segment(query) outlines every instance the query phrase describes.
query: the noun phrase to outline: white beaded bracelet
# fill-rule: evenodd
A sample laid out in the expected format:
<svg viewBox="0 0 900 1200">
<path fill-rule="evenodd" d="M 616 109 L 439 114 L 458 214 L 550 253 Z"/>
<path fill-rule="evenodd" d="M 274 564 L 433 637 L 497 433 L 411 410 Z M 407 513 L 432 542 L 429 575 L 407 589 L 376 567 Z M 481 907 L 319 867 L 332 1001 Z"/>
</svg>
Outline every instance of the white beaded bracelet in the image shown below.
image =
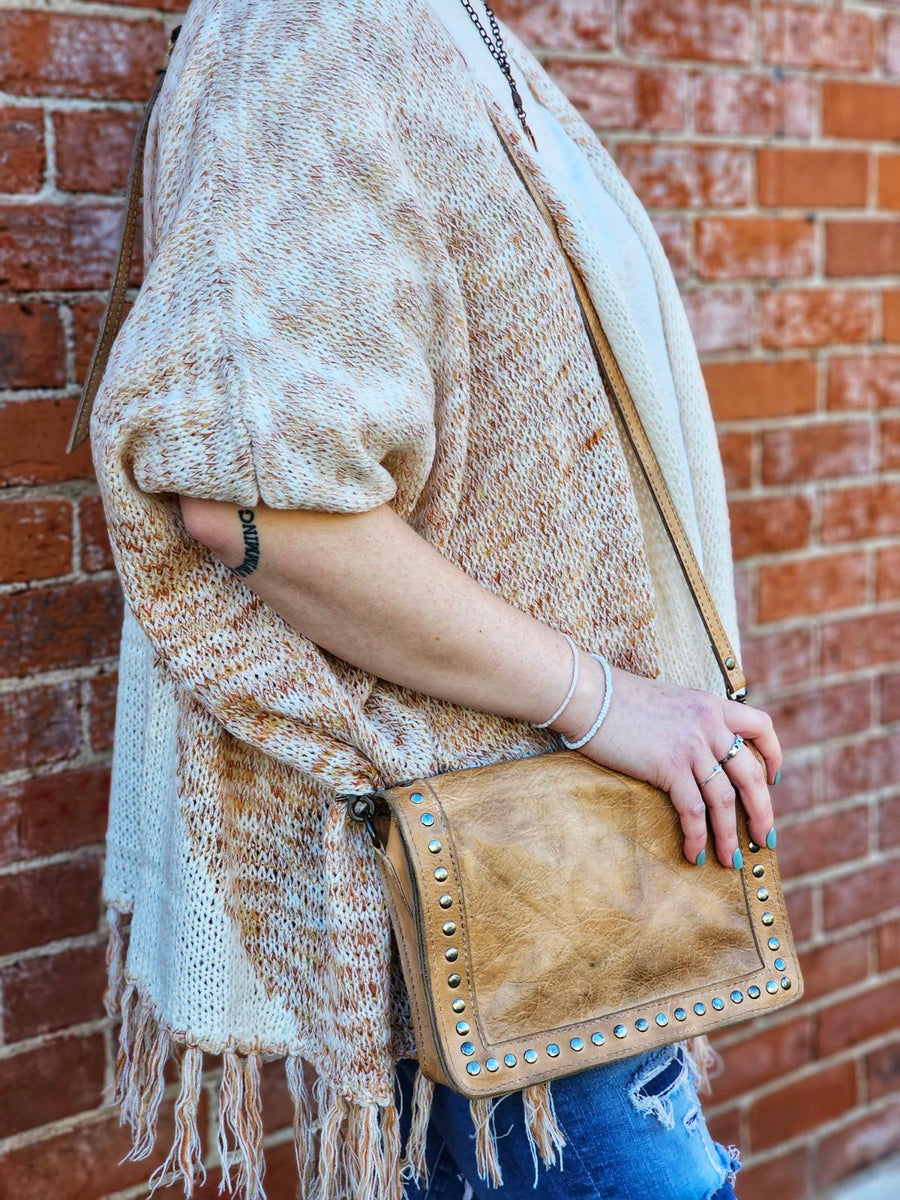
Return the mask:
<svg viewBox="0 0 900 1200">
<path fill-rule="evenodd" d="M 595 658 L 602 665 L 605 681 L 605 690 L 603 702 L 597 717 L 588 732 L 578 741 L 569 741 L 564 735 L 560 734 L 561 739 L 566 749 L 577 749 L 584 745 L 594 736 L 601 726 L 609 710 L 612 694 L 612 682 L 610 665 L 604 656 L 591 652 L 591 657 Z"/>
<path fill-rule="evenodd" d="M 572 638 L 567 633 L 561 633 L 571 648 L 573 656 L 573 673 L 568 691 L 561 705 L 553 715 L 545 721 L 538 723 L 532 723 L 534 727 L 540 729 L 551 725 L 564 711 L 574 694 L 579 675 L 580 658 L 578 648 Z"/>
</svg>

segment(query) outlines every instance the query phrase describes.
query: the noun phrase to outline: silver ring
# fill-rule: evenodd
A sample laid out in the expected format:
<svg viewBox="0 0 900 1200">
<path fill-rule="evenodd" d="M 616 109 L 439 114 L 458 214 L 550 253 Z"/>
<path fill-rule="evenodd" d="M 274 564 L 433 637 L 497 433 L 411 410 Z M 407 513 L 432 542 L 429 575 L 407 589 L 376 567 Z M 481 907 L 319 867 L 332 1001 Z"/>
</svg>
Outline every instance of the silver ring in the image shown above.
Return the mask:
<svg viewBox="0 0 900 1200">
<path fill-rule="evenodd" d="M 742 735 L 739 734 L 735 736 L 733 744 L 727 753 L 722 759 L 718 760 L 721 765 L 735 757 L 744 744 L 744 739 Z"/>
<path fill-rule="evenodd" d="M 712 772 L 702 781 L 697 786 L 701 787 L 710 780 L 718 773 L 723 771 L 722 763 L 717 763 Z"/>
</svg>

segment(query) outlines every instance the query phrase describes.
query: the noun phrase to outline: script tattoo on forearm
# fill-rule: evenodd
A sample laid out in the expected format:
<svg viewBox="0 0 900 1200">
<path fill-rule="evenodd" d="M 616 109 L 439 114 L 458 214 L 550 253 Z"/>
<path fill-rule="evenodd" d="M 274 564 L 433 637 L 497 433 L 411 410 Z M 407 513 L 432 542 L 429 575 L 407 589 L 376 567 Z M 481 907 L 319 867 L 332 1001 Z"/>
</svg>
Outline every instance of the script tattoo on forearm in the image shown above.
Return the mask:
<svg viewBox="0 0 900 1200">
<path fill-rule="evenodd" d="M 258 529 L 255 523 L 255 514 L 253 509 L 238 509 L 238 514 L 242 527 L 245 554 L 242 563 L 233 569 L 238 576 L 249 576 L 258 567 L 260 550 Z"/>
</svg>

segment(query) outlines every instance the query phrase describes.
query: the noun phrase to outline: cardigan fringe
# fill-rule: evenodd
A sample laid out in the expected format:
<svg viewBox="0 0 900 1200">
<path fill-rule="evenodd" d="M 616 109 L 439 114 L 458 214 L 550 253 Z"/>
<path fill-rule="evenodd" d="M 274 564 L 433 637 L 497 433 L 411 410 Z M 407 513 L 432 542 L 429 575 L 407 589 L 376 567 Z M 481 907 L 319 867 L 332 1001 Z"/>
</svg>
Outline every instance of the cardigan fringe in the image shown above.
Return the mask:
<svg viewBox="0 0 900 1200">
<path fill-rule="evenodd" d="M 174 1108 L 174 1135 L 165 1159 L 150 1175 L 148 1194 L 181 1178 L 187 1200 L 207 1176 L 198 1121 L 203 1082 L 203 1052 L 221 1054 L 222 1070 L 218 1092 L 217 1147 L 222 1174 L 221 1190 L 245 1200 L 266 1200 L 260 1065 L 265 1048 L 200 1046 L 188 1033 L 171 1030 L 145 990 L 125 969 L 130 913 L 108 906 L 107 979 L 103 1002 L 108 1016 L 121 1021 L 111 1101 L 120 1105 L 120 1123 L 132 1127 L 132 1146 L 121 1162 L 147 1159 L 155 1145 L 167 1063 L 174 1054 L 179 1062 L 178 1092 Z M 357 1103 L 344 1096 L 319 1074 L 313 1084 L 314 1116 L 301 1055 L 284 1055 L 286 1078 L 294 1104 L 293 1139 L 301 1198 L 313 1200 L 403 1200 L 410 1179 L 425 1187 L 428 1181 L 425 1144 L 435 1084 L 418 1069 L 413 1083 L 410 1130 L 403 1148 L 396 1104 Z M 528 1086 L 521 1092 L 528 1139 L 537 1172 L 538 1155 L 547 1167 L 555 1165 L 567 1140 L 557 1122 L 549 1083 Z M 479 1177 L 490 1186 L 502 1187 L 494 1114 L 498 1098 L 470 1101 Z"/>
</svg>

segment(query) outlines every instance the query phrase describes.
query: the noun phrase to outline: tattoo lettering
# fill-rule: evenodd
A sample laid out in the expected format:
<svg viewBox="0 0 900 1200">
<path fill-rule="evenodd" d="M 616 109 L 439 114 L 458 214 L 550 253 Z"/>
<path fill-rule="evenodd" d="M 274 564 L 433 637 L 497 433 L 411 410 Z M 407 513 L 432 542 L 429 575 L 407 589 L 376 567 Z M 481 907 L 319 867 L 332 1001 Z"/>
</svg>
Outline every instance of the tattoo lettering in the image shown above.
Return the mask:
<svg viewBox="0 0 900 1200">
<path fill-rule="evenodd" d="M 239 509 L 238 514 L 242 527 L 245 552 L 244 559 L 241 564 L 233 569 L 238 576 L 248 576 L 258 567 L 260 550 L 258 529 L 255 524 L 255 512 L 250 509 Z"/>
</svg>

